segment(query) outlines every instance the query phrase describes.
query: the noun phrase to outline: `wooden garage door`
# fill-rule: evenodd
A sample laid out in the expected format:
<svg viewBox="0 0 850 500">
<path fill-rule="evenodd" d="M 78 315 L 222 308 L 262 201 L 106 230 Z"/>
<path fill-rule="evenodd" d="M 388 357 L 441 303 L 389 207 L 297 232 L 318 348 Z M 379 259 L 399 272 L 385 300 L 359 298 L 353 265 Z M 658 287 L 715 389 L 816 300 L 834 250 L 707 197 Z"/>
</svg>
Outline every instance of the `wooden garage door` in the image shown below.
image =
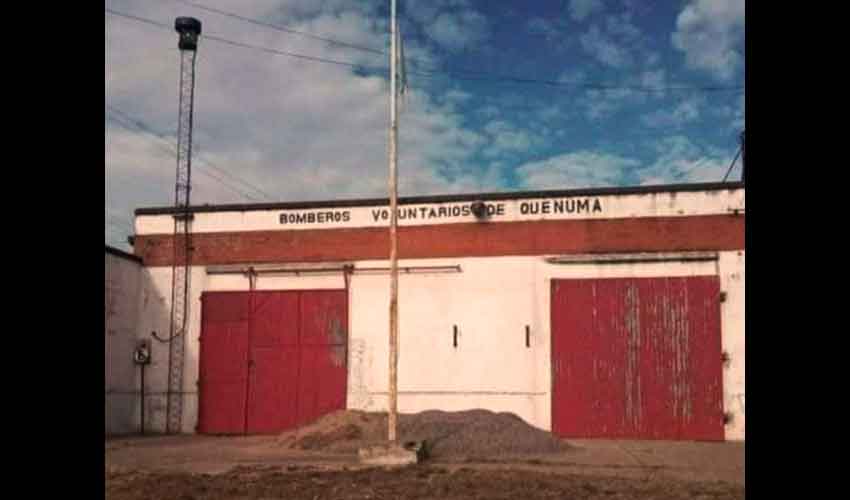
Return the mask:
<svg viewBox="0 0 850 500">
<path fill-rule="evenodd" d="M 198 432 L 220 434 L 252 434 L 275 433 L 306 424 L 327 413 L 345 407 L 346 384 L 347 296 L 345 290 L 309 290 L 305 291 L 211 292 L 202 294 L 202 323 L 200 357 L 199 402 Z"/>
<path fill-rule="evenodd" d="M 623 438 L 689 440 L 720 440 L 724 439 L 722 396 L 722 367 L 720 329 L 719 280 L 714 276 L 618 279 L 553 280 L 551 300 L 553 389 L 552 402 L 552 429 L 559 436 L 578 438 Z"/>
</svg>

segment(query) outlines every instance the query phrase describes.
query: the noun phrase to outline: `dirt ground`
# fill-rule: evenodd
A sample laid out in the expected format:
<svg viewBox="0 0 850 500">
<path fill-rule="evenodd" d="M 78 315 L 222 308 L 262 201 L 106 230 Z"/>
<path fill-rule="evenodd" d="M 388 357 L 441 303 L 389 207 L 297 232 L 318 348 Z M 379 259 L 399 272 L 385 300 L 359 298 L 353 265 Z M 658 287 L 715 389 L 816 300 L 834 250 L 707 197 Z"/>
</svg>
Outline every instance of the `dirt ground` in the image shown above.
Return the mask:
<svg viewBox="0 0 850 500">
<path fill-rule="evenodd" d="M 108 439 L 106 443 L 106 492 L 109 499 L 266 499 L 270 498 L 337 499 L 371 499 L 520 498 L 530 500 L 542 498 L 605 499 L 744 498 L 744 449 L 742 443 L 714 443 L 594 440 L 563 440 L 530 425 L 515 415 L 478 409 L 458 412 L 430 411 L 399 415 L 399 441 L 426 441 L 430 457 L 418 465 L 392 470 L 365 466 L 358 462 L 357 449 L 385 440 L 387 414 L 352 411 L 335 411 L 306 426 L 279 435 L 238 437 L 184 436 Z"/>
<path fill-rule="evenodd" d="M 277 498 L 318 500 L 323 499 L 545 499 L 693 499 L 744 499 L 743 487 L 726 483 L 687 482 L 664 479 L 637 480 L 612 477 L 577 476 L 521 470 L 499 471 L 463 467 L 455 469 L 430 465 L 420 465 L 391 470 L 378 468 L 355 470 L 322 471 L 292 466 L 289 471 L 277 468 L 239 467 L 220 475 L 176 473 L 107 473 L 106 498 L 119 500 L 140 499 L 266 499 Z"/>
<path fill-rule="evenodd" d="M 188 435 L 117 438 L 106 440 L 106 496 L 116 500 L 163 499 L 197 500 L 286 498 L 291 499 L 449 499 L 472 498 L 535 500 L 545 498 L 604 499 L 744 499 L 744 447 L 742 443 L 713 443 L 638 441 L 571 440 L 563 452 L 467 458 L 433 458 L 418 465 L 392 470 L 365 467 L 358 463 L 356 454 L 298 449 L 281 446 L 281 436 L 219 437 Z"/>
</svg>

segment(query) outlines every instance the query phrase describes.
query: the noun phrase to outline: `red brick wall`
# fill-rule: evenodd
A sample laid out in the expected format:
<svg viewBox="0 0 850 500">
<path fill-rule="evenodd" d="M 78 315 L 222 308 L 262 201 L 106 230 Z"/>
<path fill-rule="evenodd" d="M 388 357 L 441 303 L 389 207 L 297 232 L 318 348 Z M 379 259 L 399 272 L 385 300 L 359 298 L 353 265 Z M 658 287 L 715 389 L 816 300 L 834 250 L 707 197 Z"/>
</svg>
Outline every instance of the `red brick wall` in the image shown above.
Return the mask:
<svg viewBox="0 0 850 500">
<path fill-rule="evenodd" d="M 710 215 L 705 216 L 534 221 L 496 223 L 466 223 L 399 227 L 399 258 L 423 258 L 618 252 L 739 250 L 744 248 L 744 217 L 732 215 Z M 386 228 L 350 228 L 344 229 L 259 231 L 241 232 L 199 233 L 192 236 L 194 265 L 253 263 L 307 262 L 382 259 L 388 258 L 388 233 Z M 143 258 L 146 266 L 171 266 L 173 252 L 171 235 L 139 235 L 135 241 L 135 253 Z"/>
</svg>

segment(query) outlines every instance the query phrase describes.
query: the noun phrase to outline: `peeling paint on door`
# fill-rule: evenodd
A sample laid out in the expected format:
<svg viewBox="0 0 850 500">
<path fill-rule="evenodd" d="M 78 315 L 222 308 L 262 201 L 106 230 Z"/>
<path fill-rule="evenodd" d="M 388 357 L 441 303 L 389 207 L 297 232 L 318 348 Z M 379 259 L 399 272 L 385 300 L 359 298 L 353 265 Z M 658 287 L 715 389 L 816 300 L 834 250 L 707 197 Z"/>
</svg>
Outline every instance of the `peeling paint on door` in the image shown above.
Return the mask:
<svg viewBox="0 0 850 500">
<path fill-rule="evenodd" d="M 719 280 L 713 276 L 697 277 L 554 280 L 552 298 L 552 360 L 558 370 L 553 375 L 553 432 L 566 437 L 583 437 L 723 440 L 722 374 L 719 315 Z"/>
<path fill-rule="evenodd" d="M 203 294 L 201 342 L 199 432 L 230 434 L 278 432 L 308 423 L 325 414 L 345 407 L 347 368 L 347 297 L 344 290 L 300 290 L 296 291 L 211 292 Z"/>
</svg>

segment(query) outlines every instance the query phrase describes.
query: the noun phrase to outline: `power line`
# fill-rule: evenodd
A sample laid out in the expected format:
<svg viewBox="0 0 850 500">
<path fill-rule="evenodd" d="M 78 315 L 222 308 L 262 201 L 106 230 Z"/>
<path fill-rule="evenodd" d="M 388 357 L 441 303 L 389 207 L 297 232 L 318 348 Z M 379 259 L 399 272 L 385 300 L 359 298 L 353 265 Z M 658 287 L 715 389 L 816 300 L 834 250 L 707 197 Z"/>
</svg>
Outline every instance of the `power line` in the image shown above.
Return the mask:
<svg viewBox="0 0 850 500">
<path fill-rule="evenodd" d="M 239 47 L 253 49 L 275 54 L 330 64 L 334 64 L 359 69 L 375 69 L 383 71 L 387 71 L 386 67 L 373 67 L 342 61 L 334 60 L 294 53 L 235 41 L 211 35 L 203 35 L 203 38 Z M 170 31 L 173 29 L 168 25 L 144 18 L 128 14 L 106 9 L 107 12 L 116 16 L 138 21 L 166 29 Z"/>
<path fill-rule="evenodd" d="M 637 92 L 657 93 L 681 91 L 688 92 L 744 92 L 744 86 L 675 86 L 653 87 L 634 85 L 621 85 L 594 83 L 579 83 L 527 78 L 505 75 L 492 74 L 474 71 L 460 70 L 462 71 L 410 71 L 409 74 L 431 78 L 444 77 L 462 81 L 476 81 L 500 83 L 533 84 L 554 87 L 578 88 L 601 91 L 626 90 Z M 203 38 L 234 46 L 261 51 L 273 54 L 313 61 L 328 64 L 339 65 L 362 70 L 369 70 L 377 72 L 387 72 L 389 68 L 362 65 L 345 61 L 334 60 L 279 50 L 267 47 L 249 44 L 211 35 L 205 35 Z M 151 20 L 112 10 L 106 9 L 108 13 L 121 17 L 142 22 L 170 30 L 170 26 Z M 457 76 L 462 73 L 482 75 L 478 77 Z"/>
<path fill-rule="evenodd" d="M 456 80 L 473 81 L 492 81 L 508 83 L 535 84 L 554 86 L 562 86 L 581 87 L 593 90 L 628 90 L 642 92 L 687 91 L 696 90 L 709 92 L 743 90 L 743 87 L 688 87 L 684 86 L 660 87 L 656 88 L 632 85 L 620 85 L 586 84 L 565 82 L 554 80 L 545 80 L 515 77 L 510 75 L 501 75 L 462 68 L 455 68 L 449 67 L 443 72 L 433 66 L 429 72 L 425 67 L 426 73 L 410 72 L 419 76 L 430 77 L 448 76 L 445 72 L 458 74 L 479 75 L 479 78 L 451 76 Z M 230 12 L 205 6 L 189 0 L 175 0 L 177 1 L 204 10 L 250 23 L 289 33 L 302 35 L 334 44 L 381 55 L 387 55 L 385 51 L 356 45 L 329 38 L 298 31 L 290 28 L 269 23 Z M 410 62 L 416 66 L 428 66 L 410 57 Z M 226 43 L 238 43 L 218 38 L 208 37 Z M 244 43 L 238 46 L 267 50 L 261 47 L 247 47 Z M 299 56 L 291 53 L 286 53 L 282 55 Z M 332 62 L 325 59 L 323 62 Z M 338 64 L 343 62 L 333 61 Z"/>
<path fill-rule="evenodd" d="M 161 144 L 157 144 L 160 150 L 170 155 L 174 153 L 174 145 L 166 139 L 139 126 L 135 121 L 127 119 L 121 116 L 116 114 L 110 110 L 107 113 L 113 120 L 127 130 L 136 132 L 140 131 L 148 134 L 166 143 L 170 147 L 166 148 Z"/>
<path fill-rule="evenodd" d="M 223 179 L 208 172 L 199 169 L 199 173 L 207 176 L 217 181 L 234 192 L 245 198 L 256 201 L 259 201 L 259 199 L 236 188 L 228 183 Z M 165 141 L 167 140 L 143 130 L 133 127 L 131 127 L 117 119 L 117 123 L 126 129 L 133 131 L 140 131 L 148 134 L 155 138 Z M 166 149 L 160 145 L 160 148 L 168 154 L 174 154 L 176 146 L 172 143 L 168 143 L 171 149 Z M 117 118 L 117 115 L 113 115 L 113 118 Z"/>
<path fill-rule="evenodd" d="M 727 179 L 738 158 L 741 153 L 742 149 L 742 146 L 739 146 L 738 150 L 729 167 L 721 182 L 726 182 Z"/>
<path fill-rule="evenodd" d="M 248 44 L 210 35 L 204 35 L 204 38 L 239 47 L 257 50 L 273 54 L 280 55 L 329 64 L 345 66 L 357 69 L 366 69 L 385 71 L 388 68 L 380 67 L 371 67 L 354 63 L 334 60 L 300 54 L 274 49 L 266 47 Z"/>
<path fill-rule="evenodd" d="M 169 31 L 173 28 L 168 25 L 162 23 L 130 14 L 124 13 L 107 8 L 106 7 L 106 12 L 117 16 L 135 20 L 141 22 L 168 29 Z"/>
<path fill-rule="evenodd" d="M 249 194 L 244 192 L 233 186 L 220 177 L 217 176 L 207 171 L 199 170 L 200 173 L 215 180 L 232 191 L 247 199 L 255 201 L 262 201 L 257 198 Z M 161 149 L 169 154 L 173 154 L 176 153 L 176 145 L 169 143 L 169 146 L 173 149 L 167 150 L 164 148 Z M 118 123 L 129 130 L 131 129 L 125 124 L 119 121 Z M 165 140 L 153 134 L 148 134 L 161 140 Z M 146 131 L 134 128 L 131 130 L 146 132 Z"/>
<path fill-rule="evenodd" d="M 143 132 L 169 145 L 169 150 L 162 149 L 170 154 L 176 153 L 176 146 L 169 139 L 153 130 L 142 122 L 129 118 L 123 117 L 114 112 L 114 108 L 107 106 L 113 118 L 121 125 L 129 129 L 127 122 L 136 130 Z M 221 168 L 202 158 L 203 164 L 198 166 L 207 166 L 225 174 L 232 179 L 245 185 L 261 194 L 270 200 L 275 199 L 258 188 L 243 180 L 229 174 Z M 223 185 L 244 197 L 256 201 L 263 201 L 256 197 L 239 189 L 220 177 L 203 170 L 199 170 L 200 173 L 216 180 Z"/>
<path fill-rule="evenodd" d="M 153 185 L 143 186 L 137 184 L 133 181 L 122 179 L 113 175 L 108 175 L 106 181 L 108 186 L 115 186 L 134 191 L 143 193 L 147 196 L 158 199 L 163 197 L 163 193 L 158 185 L 156 190 L 152 189 Z"/>
<path fill-rule="evenodd" d="M 259 193 L 270 200 L 274 200 L 275 198 L 256 186 L 240 178 L 217 166 L 203 157 L 197 158 L 207 166 L 219 172 L 229 178 Z M 113 106 L 107 105 L 107 109 L 123 117 L 135 125 L 153 134 L 163 140 L 168 140 L 170 144 L 172 142 L 162 134 L 158 133 L 141 121 L 134 119 L 127 113 Z"/>
<path fill-rule="evenodd" d="M 253 24 L 270 28 L 275 30 L 298 35 L 323 41 L 331 44 L 353 49 L 381 55 L 386 55 L 385 51 L 341 41 L 300 31 L 281 25 L 274 24 L 243 16 L 234 13 L 221 10 L 210 7 L 187 0 L 176 0 L 176 1 L 207 11 Z"/>
<path fill-rule="evenodd" d="M 277 25 L 240 15 L 235 13 L 209 7 L 187 0 L 175 0 L 185 4 L 193 6 L 197 8 L 253 24 L 288 33 L 301 35 L 344 47 L 367 52 L 378 55 L 389 56 L 386 51 L 349 43 L 330 38 L 295 30 L 281 25 Z M 486 75 L 488 73 L 474 70 L 461 69 L 452 70 L 460 73 Z M 410 62 L 417 66 L 428 66 L 410 57 Z M 387 68 L 379 68 L 383 70 L 387 70 Z M 285 55 L 292 55 L 290 52 Z M 326 60 L 323 62 L 331 62 Z"/>
<path fill-rule="evenodd" d="M 240 15 L 235 13 L 209 7 L 187 0 L 175 0 L 185 4 L 193 6 L 197 8 L 253 24 L 270 28 L 275 30 L 321 40 L 332 44 L 363 51 L 378 55 L 389 56 L 386 51 L 340 41 L 338 40 L 299 31 L 281 25 L 277 25 Z M 485 75 L 488 74 L 480 71 L 459 69 L 457 71 L 461 73 Z M 428 66 L 410 57 L 410 62 L 415 65 Z M 380 68 L 385 70 L 388 68 Z"/>
<path fill-rule="evenodd" d="M 462 77 L 434 72 L 425 73 L 412 71 L 408 73 L 429 78 L 449 77 L 455 80 L 468 81 L 487 81 L 497 83 L 535 84 L 547 86 L 564 87 L 576 87 L 591 90 L 603 91 L 626 90 L 635 92 L 656 93 L 679 91 L 720 92 L 744 92 L 744 87 L 729 87 L 715 86 L 693 87 L 682 86 L 650 87 L 631 85 L 615 85 L 591 83 L 575 83 L 556 80 L 550 80 L 523 78 L 504 75 L 496 75 L 492 77 Z"/>
<path fill-rule="evenodd" d="M 108 114 L 113 120 L 116 123 L 126 130 L 133 132 L 141 132 L 151 135 L 151 133 L 139 128 L 134 121 L 128 120 L 114 113 L 108 112 Z M 165 147 L 165 145 L 158 142 L 155 144 L 159 150 L 169 155 L 175 154 L 175 147 L 172 143 L 168 143 L 164 138 L 154 135 L 152 135 L 155 138 L 160 140 L 164 143 L 168 144 L 169 147 Z M 118 182 L 116 178 L 108 181 L 126 187 L 131 187 L 125 182 Z M 147 189 L 143 190 L 150 194 L 154 194 L 154 191 Z M 205 172 L 200 172 L 206 175 L 210 175 Z M 158 193 L 158 197 L 164 193 Z"/>
</svg>

